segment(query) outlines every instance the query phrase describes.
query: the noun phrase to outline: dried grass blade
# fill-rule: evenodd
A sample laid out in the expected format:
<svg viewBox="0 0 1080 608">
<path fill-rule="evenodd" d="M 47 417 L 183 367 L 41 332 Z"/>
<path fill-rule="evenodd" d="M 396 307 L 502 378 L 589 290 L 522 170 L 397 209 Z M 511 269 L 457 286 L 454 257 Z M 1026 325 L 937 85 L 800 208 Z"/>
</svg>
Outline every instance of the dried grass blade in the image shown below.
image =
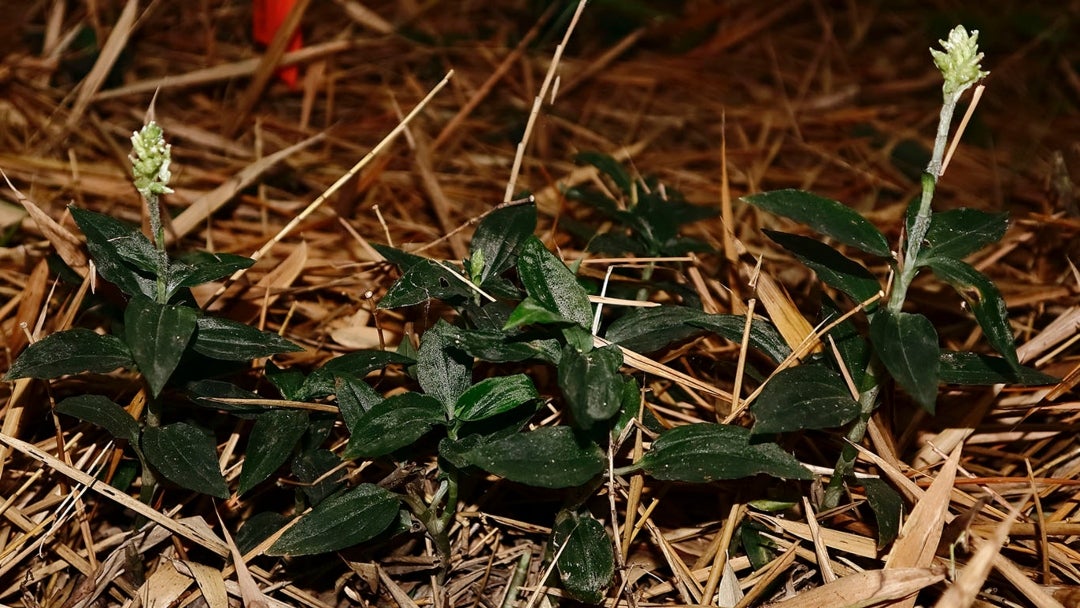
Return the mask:
<svg viewBox="0 0 1080 608">
<path fill-rule="evenodd" d="M 207 565 L 190 561 L 183 561 L 184 566 L 188 568 L 209 608 L 228 608 L 228 596 L 223 573 L 219 570 Z"/>
<path fill-rule="evenodd" d="M 935 608 L 967 608 L 973 604 L 991 569 L 995 558 L 999 556 L 1001 548 L 1009 536 L 1011 527 L 1019 513 L 1015 505 L 1010 508 L 1007 518 L 996 526 L 991 538 L 981 543 L 975 553 L 953 583 L 935 604 Z"/>
<path fill-rule="evenodd" d="M 73 129 L 80 121 L 90 103 L 112 69 L 125 46 L 134 28 L 139 2 L 138 0 L 128 0 L 115 24 L 91 70 L 80 84 L 79 93 L 67 118 L 66 125 L 67 129 Z"/>
<path fill-rule="evenodd" d="M 944 569 L 918 568 L 899 568 L 858 572 L 776 603 L 766 605 L 766 608 L 797 606 L 801 608 L 860 608 L 891 600 L 898 600 L 912 595 L 924 588 L 944 580 L 945 574 Z"/>
<path fill-rule="evenodd" d="M 222 541 L 206 533 L 197 530 L 182 522 L 174 520 L 111 486 L 63 462 L 33 445 L 6 434 L 0 433 L 0 443 L 16 450 L 40 462 L 77 483 L 81 484 L 126 508 L 130 509 L 178 535 L 183 537 L 223 557 L 228 555 L 228 548 Z"/>
<path fill-rule="evenodd" d="M 171 221 L 171 229 L 167 237 L 167 242 L 172 243 L 185 236 L 204 222 L 213 213 L 228 202 L 237 194 L 249 186 L 266 171 L 281 161 L 323 139 L 326 135 L 321 133 L 253 162 L 224 183 L 198 199 Z"/>
</svg>

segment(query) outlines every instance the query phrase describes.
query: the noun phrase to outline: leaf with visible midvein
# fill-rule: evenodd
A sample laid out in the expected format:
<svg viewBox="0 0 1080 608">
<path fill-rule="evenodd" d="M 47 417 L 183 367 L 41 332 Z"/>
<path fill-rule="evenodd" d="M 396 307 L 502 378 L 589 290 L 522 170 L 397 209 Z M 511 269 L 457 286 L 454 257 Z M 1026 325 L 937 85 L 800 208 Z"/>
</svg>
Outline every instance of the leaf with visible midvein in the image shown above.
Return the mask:
<svg viewBox="0 0 1080 608">
<path fill-rule="evenodd" d="M 464 455 L 465 460 L 477 467 L 516 482 L 544 488 L 558 488 L 578 486 L 587 482 L 603 470 L 605 461 L 602 451 L 595 444 L 579 440 L 568 426 L 541 427 L 533 431 L 512 435 L 480 445 Z"/>
<path fill-rule="evenodd" d="M 769 230 L 762 230 L 768 237 L 791 253 L 804 264 L 813 270 L 822 282 L 844 293 L 857 303 L 865 301 L 876 295 L 881 289 L 879 282 L 867 269 L 857 262 L 845 256 L 835 249 L 818 240 L 802 236 Z"/>
<path fill-rule="evenodd" d="M 892 377 L 926 410 L 933 414 L 935 407 L 939 378 L 939 349 L 937 332 L 929 319 L 922 315 L 901 312 L 896 313 L 883 309 L 875 314 L 870 327 L 871 341 L 880 359 Z"/>
<path fill-rule="evenodd" d="M 917 264 L 921 266 L 932 258 L 947 258 L 960 259 L 998 241 L 1003 237 L 1008 226 L 1008 213 L 990 213 L 976 209 L 958 208 L 933 214 L 931 223 L 924 239 L 926 243 L 920 251 Z"/>
<path fill-rule="evenodd" d="M 933 258 L 925 262 L 938 277 L 950 284 L 963 299 L 971 310 L 992 347 L 996 350 L 1016 369 L 1020 366 L 1012 333 L 1009 325 L 1008 314 L 1004 298 L 990 279 L 965 262 L 949 258 Z"/>
<path fill-rule="evenodd" d="M 159 394 L 177 366 L 196 328 L 199 317 L 196 310 L 189 307 L 160 304 L 142 296 L 134 296 L 125 311 L 125 338 L 140 371 L 146 379 L 154 397 Z"/>
<path fill-rule="evenodd" d="M 866 252 L 881 257 L 892 257 L 886 237 L 870 222 L 852 209 L 836 201 L 807 192 L 793 189 L 786 189 L 745 196 L 743 200 L 765 211 L 788 218 L 809 227 L 819 233 Z"/>
<path fill-rule="evenodd" d="M 161 427 L 146 426 L 142 435 L 142 451 L 149 463 L 169 480 L 185 488 L 223 499 L 229 496 L 228 488 L 219 468 L 217 454 L 214 440 L 199 428 L 186 423 L 179 422 Z"/>
<path fill-rule="evenodd" d="M 529 296 L 551 311 L 559 313 L 562 317 L 583 327 L 590 327 L 592 320 L 592 308 L 586 291 L 577 281 L 570 269 L 557 257 L 545 248 L 541 241 L 534 236 L 526 239 L 518 257 L 518 274 Z"/>
<path fill-rule="evenodd" d="M 750 409 L 756 420 L 752 429 L 753 434 L 786 432 L 807 429 L 816 429 L 838 427 L 854 419 L 860 413 L 860 404 L 851 397 L 840 374 L 819 365 L 808 364 L 785 369 L 771 377 Z"/>
<path fill-rule="evenodd" d="M 134 362 L 131 354 L 124 342 L 115 336 L 98 334 L 88 329 L 77 328 L 51 334 L 27 347 L 11 366 L 4 378 L 5 382 L 24 377 L 46 379 L 87 371 L 93 373 L 107 373 L 121 367 L 130 367 Z"/>
<path fill-rule="evenodd" d="M 586 512 L 581 514 L 564 509 L 557 517 L 552 532 L 553 551 L 558 555 L 557 564 L 563 587 L 575 599 L 591 604 L 599 603 L 603 598 L 613 576 L 615 565 L 611 539 L 602 523 Z"/>
<path fill-rule="evenodd" d="M 762 473 L 785 479 L 812 479 L 812 473 L 775 443 L 750 443 L 751 431 L 737 426 L 707 423 L 680 426 L 664 432 L 653 443 L 650 449 L 635 466 L 657 479 L 698 483 L 729 479 L 738 479 Z"/>
<path fill-rule="evenodd" d="M 400 502 L 397 496 L 389 491 L 372 484 L 361 484 L 352 490 L 325 500 L 284 533 L 266 552 L 271 555 L 308 555 L 333 552 L 371 539 L 386 530 L 398 516 Z"/>
</svg>

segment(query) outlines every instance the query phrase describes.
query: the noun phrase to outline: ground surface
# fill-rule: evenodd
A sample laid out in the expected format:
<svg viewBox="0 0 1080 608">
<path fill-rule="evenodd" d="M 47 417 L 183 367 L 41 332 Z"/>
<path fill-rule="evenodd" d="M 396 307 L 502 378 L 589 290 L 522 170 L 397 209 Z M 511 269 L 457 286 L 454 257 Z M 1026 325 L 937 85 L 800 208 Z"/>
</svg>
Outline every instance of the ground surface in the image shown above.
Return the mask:
<svg viewBox="0 0 1080 608">
<path fill-rule="evenodd" d="M 257 250 L 361 159 L 452 69 L 451 80 L 400 137 L 267 253 L 246 278 L 262 285 L 234 293 L 221 314 L 283 333 L 307 351 L 275 360 L 305 370 L 340 352 L 381 346 L 369 308 L 398 275 L 380 264 L 367 242 L 387 243 L 451 261 L 465 258 L 468 231 L 434 242 L 503 201 L 516 146 L 571 12 L 539 2 L 336 2 L 311 2 L 302 21 L 306 50 L 295 90 L 273 77 L 251 40 L 249 2 L 154 2 L 125 13 L 125 2 L 19 3 L 0 23 L 0 167 L 19 191 L 70 230 L 69 202 L 138 223 L 143 209 L 127 173 L 128 138 L 152 106 L 173 147 L 174 194 L 165 197 L 178 247 L 247 254 Z M 799 187 L 846 202 L 896 240 L 907 201 L 917 194 L 940 108 L 940 79 L 927 50 L 957 22 L 980 30 L 988 87 L 936 196 L 939 209 L 965 206 L 1011 213 L 1012 225 L 1004 240 L 972 260 L 1001 287 L 1025 362 L 1076 382 L 1077 270 L 1080 194 L 1069 179 L 1080 179 L 1080 48 L 1075 41 L 1080 5 L 1072 3 L 975 3 L 963 8 L 892 2 L 599 2 L 589 5 L 560 62 L 554 103 L 543 104 L 514 192 L 534 191 L 541 213 L 538 234 L 568 261 L 583 256 L 572 222 L 595 226 L 600 221 L 559 197 L 560 185 L 593 179 L 576 170 L 574 154 L 591 149 L 613 155 L 700 204 L 720 206 L 724 160 L 731 197 L 778 188 Z M 1078 605 L 1077 485 L 1079 477 L 1075 392 L 988 389 L 946 390 L 934 418 L 917 414 L 902 396 L 879 422 L 907 476 L 924 489 L 939 472 L 950 427 L 968 429 L 954 492 L 938 497 L 940 513 L 961 514 L 987 491 L 993 508 L 973 520 L 973 530 L 988 538 L 1009 503 L 1020 505 L 1021 518 L 976 601 L 989 605 Z M 529 602 L 546 566 L 541 558 L 552 516 L 563 498 L 487 479 L 462 504 L 450 575 L 437 583 L 423 534 L 310 562 L 257 557 L 251 568 L 267 595 L 288 605 L 499 605 L 521 554 L 533 556 L 516 606 Z M 875 549 L 873 520 L 865 508 L 841 510 L 818 519 L 829 534 L 802 531 L 805 513 L 791 510 L 788 523 L 737 507 L 739 486 L 657 486 L 645 488 L 646 498 L 661 498 L 608 596 L 611 603 L 715 605 L 702 594 L 729 518 L 751 519 L 775 536 L 775 561 L 755 572 L 738 547 L 727 562 L 754 606 L 821 586 L 812 536 L 829 551 L 841 578 L 881 567 L 886 554 Z M 133 518 L 113 501 L 87 493 L 73 517 L 52 525 L 71 480 L 33 458 L 14 452 L 4 461 L 0 493 L 0 603 L 50 606 L 75 605 L 97 593 L 102 606 L 167 597 L 163 577 L 139 594 L 137 577 L 110 569 Z M 76 286 L 61 284 L 51 293 L 49 230 L 24 215 L 14 192 L 0 191 L 0 337 L 7 346 L 1 369 L 26 345 L 26 327 L 38 337 L 61 329 Z M 99 430 L 51 415 L 42 385 L 0 384 L 4 435 L 28 441 L 55 455 L 60 435 L 75 466 L 86 470 L 107 441 Z M 783 226 L 735 200 L 731 228 L 813 322 L 819 296 L 810 273 L 762 239 L 759 228 Z M 911 306 L 933 317 L 946 346 L 979 348 L 981 337 L 957 298 L 917 282 Z M 706 340 L 656 357 L 681 371 L 730 389 L 739 348 Z M 143 549 L 147 575 L 171 571 L 186 594 L 196 587 L 181 559 L 201 563 L 232 584 L 221 559 L 177 539 Z M 737 312 L 750 293 L 743 267 L 706 254 L 697 266 L 720 312 Z M 269 492 L 217 507 L 232 534 L 256 511 L 290 509 L 289 500 Z M 134 398 L 130 375 L 57 381 L 52 396 L 89 392 Z M 154 505 L 221 529 L 210 501 L 173 489 Z M 397 342 L 433 324 L 439 309 L 384 315 L 382 341 Z M 681 420 L 712 419 L 712 403 L 688 403 L 656 384 L 657 406 Z M 792 445 L 810 455 L 821 441 L 821 465 L 834 459 L 835 437 L 822 433 Z M 217 439 L 227 471 L 236 469 L 229 455 L 247 427 L 223 428 Z M 721 248 L 719 219 L 691 226 L 689 233 Z M 938 581 L 919 596 L 927 606 L 956 584 Z M 612 526 L 606 495 L 592 509 Z M 416 462 L 417 483 L 435 483 Z M 100 315 L 86 314 L 88 326 L 105 327 Z M 1033 501 L 1026 460 L 1039 484 Z M 614 510 L 622 526 L 626 506 L 620 498 Z M 299 143 L 272 163 L 260 160 Z M 354 480 L 379 481 L 353 469 Z"/>
</svg>

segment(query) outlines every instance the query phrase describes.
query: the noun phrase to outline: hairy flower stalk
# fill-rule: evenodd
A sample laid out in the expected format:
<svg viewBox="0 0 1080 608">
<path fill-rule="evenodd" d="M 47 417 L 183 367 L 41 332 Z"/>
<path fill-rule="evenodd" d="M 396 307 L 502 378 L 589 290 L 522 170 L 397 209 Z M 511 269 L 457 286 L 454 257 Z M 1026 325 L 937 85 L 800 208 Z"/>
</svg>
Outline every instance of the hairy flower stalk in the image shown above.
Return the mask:
<svg viewBox="0 0 1080 608">
<path fill-rule="evenodd" d="M 151 230 L 151 237 L 158 251 L 157 298 L 159 303 L 164 304 L 166 297 L 166 280 L 168 261 L 165 249 L 164 229 L 161 217 L 160 196 L 174 192 L 167 185 L 171 177 L 170 165 L 171 161 L 171 146 L 165 142 L 162 129 L 153 121 L 149 121 L 140 131 L 134 132 L 131 138 L 132 146 L 132 154 L 128 156 L 132 164 L 132 172 L 135 186 L 143 198 L 147 206 Z"/>
<path fill-rule="evenodd" d="M 893 313 L 900 313 L 906 298 L 906 293 L 918 270 L 917 259 L 931 222 L 931 202 L 940 175 L 952 119 L 961 95 L 989 74 L 979 66 L 984 55 L 977 50 L 978 31 L 974 30 L 969 34 L 963 26 L 957 26 L 949 34 L 948 39 L 939 41 L 944 51 L 930 49 L 933 60 L 944 77 L 942 106 L 931 159 L 922 177 L 922 191 L 918 209 L 903 249 L 903 257 L 894 280 L 886 307 Z M 846 438 L 848 443 L 844 448 L 835 468 L 823 501 L 823 508 L 835 508 L 843 495 L 845 479 L 853 472 L 856 453 L 853 446 L 863 441 L 871 415 L 877 406 L 880 387 L 877 381 L 858 398 L 861 409 L 860 416 L 848 430 Z M 883 375 L 882 362 L 876 356 L 871 358 L 866 374 L 877 379 Z"/>
<path fill-rule="evenodd" d="M 921 197 L 918 210 L 907 239 L 903 260 L 893 286 L 888 305 L 890 311 L 899 312 L 905 300 L 907 290 L 917 271 L 916 261 L 930 224 L 932 197 L 942 169 L 942 163 L 954 113 L 960 98 L 967 90 L 990 73 L 981 70 L 982 53 L 978 51 L 978 31 L 974 30 L 969 34 L 963 26 L 957 26 L 949 34 L 948 39 L 939 41 L 944 51 L 930 49 L 934 62 L 944 77 L 943 90 L 943 101 L 931 159 L 923 176 Z"/>
</svg>

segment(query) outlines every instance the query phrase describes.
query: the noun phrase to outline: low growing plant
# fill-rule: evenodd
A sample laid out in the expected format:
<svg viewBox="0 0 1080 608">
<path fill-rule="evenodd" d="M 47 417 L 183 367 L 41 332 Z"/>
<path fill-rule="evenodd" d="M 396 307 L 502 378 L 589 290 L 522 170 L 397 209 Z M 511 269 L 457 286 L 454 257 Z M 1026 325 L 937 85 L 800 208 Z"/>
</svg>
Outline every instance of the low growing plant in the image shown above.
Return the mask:
<svg viewBox="0 0 1080 608">
<path fill-rule="evenodd" d="M 644 474 L 661 481 L 704 483 L 765 475 L 787 480 L 812 480 L 812 472 L 777 442 L 792 432 L 843 427 L 850 443 L 858 443 L 891 381 L 932 414 L 940 384 L 1046 383 L 1052 379 L 1019 364 L 1001 295 L 991 281 L 962 258 L 1002 238 L 1007 216 L 963 208 L 934 214 L 930 208 L 953 112 L 961 93 L 983 77 L 975 34 L 957 27 L 933 57 L 945 76 L 944 101 L 932 158 L 905 224 L 906 238 L 894 255 L 883 232 L 840 202 L 792 189 L 756 194 L 743 199 L 759 209 L 788 218 L 831 240 L 890 264 L 892 281 L 885 285 L 863 265 L 822 240 L 768 230 L 766 235 L 817 273 L 820 282 L 850 299 L 867 321 L 864 336 L 849 319 L 828 329 L 840 355 L 796 355 L 769 321 L 753 318 L 748 334 L 750 346 L 777 367 L 749 408 L 754 425 L 700 423 L 666 428 L 643 408 L 643 392 L 634 375 L 623 370 L 630 359 L 692 337 L 711 334 L 742 342 L 746 317 L 704 313 L 690 291 L 648 280 L 632 288 L 631 298 L 660 290 L 684 296 L 681 304 L 614 310 L 601 319 L 592 307 L 589 286 L 536 237 L 536 206 L 528 200 L 499 206 L 480 220 L 461 268 L 385 246 L 377 249 L 402 272 L 378 304 L 384 310 L 442 301 L 448 313 L 424 332 L 415 351 L 407 340 L 398 352 L 368 350 L 343 355 L 308 373 L 267 364 L 265 375 L 285 399 L 277 406 L 234 408 L 221 399 L 256 396 L 213 377 L 192 381 L 182 388 L 193 402 L 255 419 L 235 493 L 244 496 L 291 459 L 292 475 L 305 484 L 297 493 L 297 511 L 311 507 L 268 548 L 271 555 L 307 555 L 331 552 L 421 526 L 435 543 L 444 575 L 451 561 L 450 531 L 468 478 L 492 474 L 517 483 L 562 492 L 563 504 L 553 517 L 552 554 L 565 593 L 584 602 L 602 601 L 618 562 L 608 530 L 586 505 L 608 477 Z M 58 403 L 57 410 L 98 424 L 129 445 L 144 464 L 144 498 L 157 473 L 181 486 L 222 499 L 229 495 L 209 432 L 184 421 L 161 394 L 187 356 L 244 361 L 298 348 L 277 336 L 204 314 L 194 306 L 187 288 L 228 275 L 252 262 L 237 256 L 201 254 L 183 262 L 165 253 L 158 197 L 168 192 L 168 149 L 153 122 L 133 138 L 135 180 L 149 207 L 153 239 L 105 216 L 71 208 L 101 275 L 130 297 L 118 336 L 75 329 L 54 334 L 27 348 L 6 376 L 48 378 L 84 371 L 105 372 L 121 367 L 140 370 L 149 404 L 143 416 L 134 416 L 104 396 L 75 396 Z M 680 255 L 708 247 L 680 235 L 679 226 L 714 215 L 649 181 L 635 179 L 609 157 L 589 153 L 578 159 L 596 166 L 614 186 L 615 197 L 587 188 L 566 193 L 606 215 L 617 228 L 590 238 L 590 249 L 654 257 Z M 934 326 L 924 315 L 903 310 L 910 284 L 923 267 L 958 291 L 999 356 L 941 350 Z M 322 479 L 340 460 L 383 462 L 397 472 L 435 459 L 438 489 L 430 495 L 410 483 L 363 483 L 349 487 L 336 478 Z M 884 545 L 894 537 L 902 501 L 886 483 L 864 481 Z M 350 435 L 340 457 L 323 447 L 337 416 L 288 408 L 289 402 L 332 398 Z M 364 378 L 389 364 L 406 366 L 418 389 L 385 397 Z M 287 523 L 283 515 L 267 511 L 248 520 L 237 539 L 244 551 Z M 854 448 L 844 447 L 830 480 L 823 506 L 837 505 L 853 476 Z M 621 442 L 635 426 L 650 432 L 651 443 L 640 459 L 627 461 Z M 524 364 L 551 368 L 558 391 L 545 395 L 521 369 Z M 834 320 L 844 308 L 826 297 L 822 320 Z M 560 413 L 554 426 L 537 424 L 540 411 Z M 748 549 L 760 540 L 751 526 L 740 532 Z"/>
</svg>

